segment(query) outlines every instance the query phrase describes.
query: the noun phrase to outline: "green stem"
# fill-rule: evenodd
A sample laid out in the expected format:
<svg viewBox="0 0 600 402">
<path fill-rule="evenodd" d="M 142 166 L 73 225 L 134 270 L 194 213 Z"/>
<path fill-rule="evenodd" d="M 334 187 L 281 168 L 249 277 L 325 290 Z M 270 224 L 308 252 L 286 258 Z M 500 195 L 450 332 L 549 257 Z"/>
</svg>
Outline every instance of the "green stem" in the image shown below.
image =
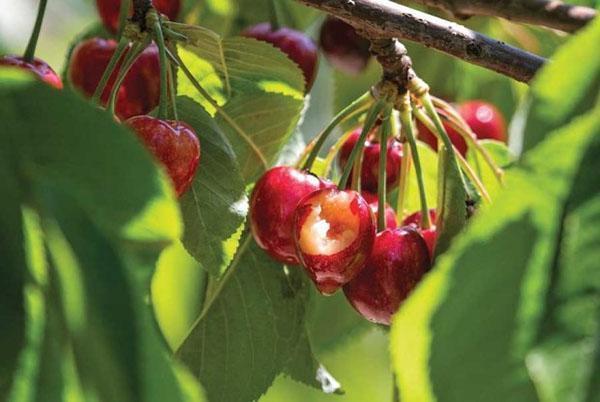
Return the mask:
<svg viewBox="0 0 600 402">
<path fill-rule="evenodd" d="M 174 69 L 173 65 L 170 62 L 168 65 L 168 69 L 169 85 L 170 93 L 171 107 L 172 113 L 174 120 L 178 120 L 178 114 L 176 98 L 177 94 L 175 75 L 173 71 Z"/>
<path fill-rule="evenodd" d="M 359 138 L 352 150 L 345 167 L 344 168 L 342 176 L 339 182 L 339 188 L 343 190 L 346 186 L 349 178 L 353 169 L 357 169 L 353 179 L 353 188 L 360 192 L 360 169 L 362 165 L 362 151 L 367 137 L 374 125 L 380 113 L 387 103 L 384 99 L 378 99 L 371 107 L 368 113 Z M 359 184 L 355 186 L 354 184 Z"/>
<path fill-rule="evenodd" d="M 130 10 L 131 6 L 131 0 L 121 0 L 119 15 L 118 32 L 117 36 L 119 39 L 122 37 L 126 22 L 129 10 Z"/>
<path fill-rule="evenodd" d="M 35 52 L 45 13 L 47 2 L 47 0 L 40 0 L 38 7 L 38 11 L 36 19 L 33 30 L 23 57 L 25 61 L 30 62 L 34 59 Z"/>
<path fill-rule="evenodd" d="M 138 57 L 141 53 L 147 46 L 150 42 L 147 40 L 143 42 L 136 43 L 128 53 L 122 65 L 120 70 L 110 94 L 109 100 L 108 109 L 114 115 L 117 95 L 118 91 L 124 80 L 129 70 Z"/>
<path fill-rule="evenodd" d="M 277 0 L 270 0 L 270 20 L 271 30 L 274 31 L 278 30 L 281 26 L 278 12 Z"/>
<path fill-rule="evenodd" d="M 344 143 L 348 140 L 353 131 L 351 130 L 344 134 L 340 137 L 338 139 L 330 149 L 325 159 L 324 164 L 323 176 L 328 177 L 334 160 L 336 156 L 339 152 Z"/>
<path fill-rule="evenodd" d="M 96 88 L 92 97 L 92 101 L 95 103 L 98 103 L 105 88 L 112 74 L 116 67 L 118 62 L 126 51 L 129 43 L 126 38 L 122 38 L 119 42 L 116 49 L 107 66 Z"/>
<path fill-rule="evenodd" d="M 388 104 L 383 114 L 383 122 L 380 128 L 380 149 L 378 173 L 378 203 L 377 226 L 378 232 L 385 230 L 386 226 L 385 209 L 387 189 L 387 159 L 388 137 L 391 130 L 391 121 L 390 123 L 392 109 L 391 105 Z"/>
<path fill-rule="evenodd" d="M 404 208 L 405 202 L 408 192 L 408 182 L 410 171 L 410 167 L 412 163 L 412 154 L 410 148 L 406 146 L 407 142 L 405 136 L 401 136 L 403 137 L 402 147 L 403 145 L 403 156 L 401 161 L 397 200 L 396 213 L 399 221 L 402 222 L 404 218 Z"/>
<path fill-rule="evenodd" d="M 335 128 L 344 121 L 365 110 L 369 105 L 372 99 L 370 93 L 366 92 L 337 114 L 325 129 L 318 135 L 317 139 L 312 148 L 304 166 L 304 170 L 310 170 L 312 167 L 322 147 Z"/>
<path fill-rule="evenodd" d="M 428 229 L 432 224 L 430 218 L 425 186 L 421 164 L 417 145 L 414 132 L 414 127 L 412 117 L 412 110 L 410 102 L 410 95 L 406 93 L 401 106 L 400 115 L 401 124 L 405 131 L 407 141 L 410 147 L 413 159 L 419 192 L 421 208 L 421 229 Z"/>
<path fill-rule="evenodd" d="M 160 66 L 160 92 L 159 109 L 158 114 L 160 119 L 167 119 L 168 109 L 168 62 L 164 37 L 162 30 L 160 18 L 155 22 L 154 27 L 155 39 L 159 48 Z"/>
</svg>

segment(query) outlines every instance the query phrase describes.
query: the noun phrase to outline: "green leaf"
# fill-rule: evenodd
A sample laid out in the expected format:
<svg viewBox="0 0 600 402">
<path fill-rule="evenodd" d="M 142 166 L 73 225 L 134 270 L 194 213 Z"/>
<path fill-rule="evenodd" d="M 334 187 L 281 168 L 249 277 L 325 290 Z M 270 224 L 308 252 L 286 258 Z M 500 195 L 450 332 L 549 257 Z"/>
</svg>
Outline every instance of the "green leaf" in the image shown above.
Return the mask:
<svg viewBox="0 0 600 402">
<path fill-rule="evenodd" d="M 574 178 L 587 168 L 582 163 L 583 152 L 598 135 L 600 114 L 593 112 L 548 136 L 547 140 L 528 153 L 522 164 L 507 173 L 507 190 L 502 192 L 493 206 L 482 208 L 464 234 L 458 238 L 397 314 L 393 323 L 391 344 L 393 360 L 403 401 L 461 401 L 536 400 L 535 390 L 527 375 L 524 358 L 540 332 L 551 272 L 556 252 L 564 210 Z"/>
<path fill-rule="evenodd" d="M 211 402 L 226 401 L 254 401 L 266 391 L 278 374 L 286 368 L 304 334 L 304 321 L 307 284 L 302 272 L 295 267 L 284 270 L 282 266 L 274 262 L 256 246 L 250 236 L 246 235 L 231 266 L 222 280 L 214 288 L 199 319 L 177 354 L 202 383 Z"/>
<path fill-rule="evenodd" d="M 183 72 L 179 73 L 179 94 L 189 96 L 200 103 L 211 116 L 215 116 L 215 122 L 230 141 L 237 157 L 244 179 L 249 183 L 274 162 L 278 154 L 298 123 L 303 107 L 304 80 L 301 71 L 289 58 L 269 44 L 251 39 L 235 37 L 223 39 L 213 32 L 206 29 L 178 24 L 170 24 L 172 28 L 190 38 L 183 48 L 189 52 L 182 52 L 184 61 L 192 73 L 214 99 L 212 103 L 201 97 Z"/>
<path fill-rule="evenodd" d="M 510 135 L 514 135 L 523 137 L 525 151 L 530 149 L 540 142 L 549 132 L 567 123 L 575 116 L 583 114 L 592 107 L 597 100 L 600 92 L 600 53 L 588 51 L 596 46 L 600 41 L 600 19 L 596 19 L 575 35 L 553 56 L 552 60 L 536 77 L 532 85 L 529 97 L 522 107 L 521 113 L 528 113 L 525 124 L 512 124 L 518 129 Z"/>
<path fill-rule="evenodd" d="M 243 222 L 247 209 L 247 200 L 245 194 L 245 185 L 238 166 L 231 145 L 219 127 L 201 107 L 189 99 L 179 98 L 178 103 L 179 117 L 193 127 L 200 140 L 201 148 L 201 162 L 191 187 L 181 199 L 181 206 L 185 227 L 182 241 L 186 249 L 207 270 L 213 275 L 221 274 L 234 256 L 226 251 L 225 242 L 233 236 Z"/>
</svg>

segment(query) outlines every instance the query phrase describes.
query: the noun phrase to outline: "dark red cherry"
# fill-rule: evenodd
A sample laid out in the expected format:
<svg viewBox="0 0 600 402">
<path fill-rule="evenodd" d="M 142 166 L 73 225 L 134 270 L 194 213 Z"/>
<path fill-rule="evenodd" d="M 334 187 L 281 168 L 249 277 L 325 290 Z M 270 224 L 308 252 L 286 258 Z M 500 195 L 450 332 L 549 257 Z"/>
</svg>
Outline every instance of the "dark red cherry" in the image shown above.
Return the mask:
<svg viewBox="0 0 600 402">
<path fill-rule="evenodd" d="M 356 75 L 363 71 L 366 67 L 370 59 L 370 42 L 356 33 L 355 29 L 350 25 L 339 19 L 329 16 L 324 22 L 321 28 L 320 35 L 320 45 L 327 59 L 334 67 L 347 74 Z"/>
<path fill-rule="evenodd" d="M 300 201 L 296 210 L 294 224 L 294 238 L 299 259 L 320 292 L 326 295 L 332 294 L 359 273 L 371 251 L 376 232 L 375 221 L 371 208 L 360 194 L 354 191 L 348 190 L 343 191 L 336 188 L 328 188 L 311 193 Z"/>
<path fill-rule="evenodd" d="M 271 169 L 265 173 L 255 185 L 250 202 L 250 224 L 253 235 L 257 244 L 274 258 L 279 261 L 286 264 L 299 264 L 293 239 L 293 221 L 294 213 L 299 201 L 305 196 L 319 189 L 334 187 L 332 183 L 321 179 L 309 173 L 285 166 L 279 166 Z"/>
<path fill-rule="evenodd" d="M 96 3 L 99 14 L 102 21 L 107 30 L 112 33 L 116 33 L 118 29 L 121 0 L 96 0 Z M 152 2 L 157 11 L 167 16 L 171 20 L 176 20 L 181 7 L 181 0 L 152 0 Z M 130 9 L 129 16 L 131 16 L 133 8 Z"/>
<path fill-rule="evenodd" d="M 376 193 L 378 186 L 378 175 L 380 147 L 380 143 L 367 140 L 363 149 L 363 157 L 361 179 L 361 189 L 369 192 Z M 386 167 L 387 171 L 387 190 L 391 191 L 398 183 L 402 154 L 402 144 L 392 138 L 388 142 Z M 354 130 L 343 145 L 340 151 L 339 162 L 340 168 L 344 168 L 347 162 L 351 152 L 358 140 L 362 129 L 360 128 Z"/>
<path fill-rule="evenodd" d="M 394 229 L 398 226 L 397 221 L 396 214 L 392 207 L 387 203 L 385 205 L 385 211 L 386 229 Z M 378 209 L 378 198 L 376 194 L 366 192 L 362 192 L 362 196 L 367 202 L 371 208 L 376 219 L 377 219 Z"/>
<path fill-rule="evenodd" d="M 200 158 L 200 145 L 197 137 L 193 129 L 185 123 L 180 121 L 163 120 L 149 116 L 137 116 L 127 120 L 126 124 L 132 128 L 158 161 L 162 163 L 171 179 L 178 196 L 182 195 L 189 187 L 197 170 Z"/>
<path fill-rule="evenodd" d="M 10 55 L 0 56 L 0 66 L 7 66 L 19 68 L 31 72 L 44 82 L 57 89 L 63 89 L 63 84 L 61 78 L 56 73 L 46 62 L 36 58 L 30 61 L 26 61 L 22 56 Z"/>
<path fill-rule="evenodd" d="M 370 321 L 381 324 L 389 325 L 392 317 L 402 302 L 415 287 L 430 267 L 430 259 L 426 244 L 421 236 L 414 228 L 408 227 L 394 229 L 387 229 L 377 234 L 371 254 L 367 260 L 365 267 L 354 279 L 344 286 L 344 294 L 354 308 L 364 317 Z"/>
<path fill-rule="evenodd" d="M 267 42 L 278 48 L 300 67 L 303 72 L 306 84 L 306 92 L 308 92 L 312 86 L 315 78 L 318 61 L 318 52 L 315 43 L 306 35 L 302 32 L 285 27 L 281 27 L 273 32 L 270 23 L 261 23 L 248 28 L 242 32 L 243 36 Z"/>
<path fill-rule="evenodd" d="M 427 229 L 421 229 L 421 217 L 422 215 L 420 211 L 414 213 L 405 218 L 402 224 L 406 226 L 410 226 L 418 230 L 419 230 L 425 241 L 429 250 L 430 256 L 433 257 L 434 253 L 437 236 L 436 223 L 436 209 L 429 209 L 430 220 L 432 225 Z"/>
<path fill-rule="evenodd" d="M 160 66 L 157 46 L 152 44 L 142 52 L 127 74 L 117 94 L 116 107 L 116 115 L 123 120 L 133 116 L 147 114 L 158 105 L 160 96 Z M 92 96 L 100 80 L 103 73 L 116 49 L 117 45 L 116 41 L 97 38 L 93 38 L 80 43 L 74 50 L 71 58 L 69 70 L 69 78 L 72 84 L 88 97 Z M 105 106 L 117 75 L 117 67 L 111 77 L 101 97 L 102 102 Z"/>
<path fill-rule="evenodd" d="M 461 103 L 456 109 L 475 134 L 478 139 L 489 139 L 506 142 L 506 124 L 503 116 L 499 110 L 493 105 L 487 102 L 476 100 Z M 446 122 L 444 122 L 444 126 L 453 144 L 462 155 L 466 155 L 467 148 L 467 144 L 463 137 Z M 419 132 L 418 138 L 430 146 L 437 151 L 437 138 L 422 124 L 418 121 L 417 125 Z"/>
</svg>

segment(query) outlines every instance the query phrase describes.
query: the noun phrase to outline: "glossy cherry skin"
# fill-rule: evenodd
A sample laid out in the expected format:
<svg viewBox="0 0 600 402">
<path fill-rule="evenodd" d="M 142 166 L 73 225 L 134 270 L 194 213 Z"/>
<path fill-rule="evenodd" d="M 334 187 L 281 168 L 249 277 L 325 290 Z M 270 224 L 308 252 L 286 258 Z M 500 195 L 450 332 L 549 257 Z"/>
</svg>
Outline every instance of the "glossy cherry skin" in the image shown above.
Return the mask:
<svg viewBox="0 0 600 402">
<path fill-rule="evenodd" d="M 489 139 L 506 142 L 506 123 L 502 114 L 495 106 L 487 102 L 476 100 L 472 100 L 458 105 L 457 110 L 461 116 L 469 126 L 479 140 L 484 139 Z M 467 148 L 467 144 L 463 137 L 446 122 L 444 122 L 444 126 L 453 144 L 462 155 L 466 155 Z M 419 138 L 431 146 L 432 148 L 437 150 L 437 138 L 425 126 L 418 122 Z"/>
<path fill-rule="evenodd" d="M 121 0 L 96 0 L 96 3 L 99 14 L 103 24 L 109 32 L 116 33 L 118 29 Z M 176 20 L 181 7 L 181 0 L 152 0 L 152 2 L 157 11 L 167 16 L 171 20 Z M 132 7 L 128 15 L 132 16 Z"/>
<path fill-rule="evenodd" d="M 259 246 L 275 259 L 285 264 L 296 265 L 300 263 L 296 253 L 295 245 L 293 239 L 293 219 L 295 210 L 300 200 L 307 195 L 320 189 L 334 187 L 333 183 L 326 181 L 306 172 L 288 166 L 280 166 L 268 170 L 255 185 L 250 202 L 250 227 L 255 240 Z"/>
<path fill-rule="evenodd" d="M 370 42 L 357 34 L 354 28 L 350 25 L 339 19 L 329 16 L 324 22 L 321 28 L 320 35 L 320 45 L 328 61 L 337 69 L 347 74 L 356 75 L 363 71 L 366 67 L 370 59 Z"/>
<path fill-rule="evenodd" d="M 135 116 L 149 113 L 158 105 L 160 96 L 160 66 L 157 46 L 152 44 L 142 52 L 127 74 L 117 94 L 115 113 L 122 120 Z M 74 49 L 69 66 L 69 78 L 72 84 L 88 97 L 92 96 L 117 46 L 116 41 L 97 38 L 92 38 L 81 43 Z M 101 97 L 102 104 L 106 105 L 109 95 L 117 76 L 117 67 L 111 76 Z"/>
<path fill-rule="evenodd" d="M 56 73 L 46 62 L 36 58 L 30 61 L 26 61 L 22 56 L 10 55 L 0 56 L 0 66 L 6 66 L 19 68 L 31 72 L 44 82 L 57 89 L 63 89 L 63 84 L 61 78 Z"/>
<path fill-rule="evenodd" d="M 364 317 L 370 321 L 381 324 L 390 325 L 392 316 L 430 267 L 430 259 L 426 244 L 419 233 L 414 228 L 408 227 L 394 229 L 387 229 L 377 234 L 371 254 L 368 259 L 365 267 L 354 279 L 344 286 L 344 294 L 354 308 Z"/>
<path fill-rule="evenodd" d="M 366 140 L 363 150 L 363 158 L 361 176 L 361 189 L 372 193 L 376 193 L 378 188 L 378 178 L 380 147 L 380 143 Z M 392 138 L 388 142 L 386 167 L 387 173 L 386 184 L 387 182 L 387 190 L 391 191 L 398 183 L 400 168 L 402 157 L 402 144 Z M 340 152 L 339 161 L 340 169 L 344 168 L 352 151 L 360 136 L 362 128 L 355 129 L 342 146 Z"/>
<path fill-rule="evenodd" d="M 397 220 L 395 212 L 387 202 L 385 205 L 385 213 L 386 229 L 395 229 L 398 225 Z M 366 192 L 360 193 L 370 206 L 372 210 L 376 220 L 378 215 L 378 195 Z"/>
<path fill-rule="evenodd" d="M 408 216 L 403 220 L 402 224 L 405 226 L 409 226 L 414 228 L 418 230 L 421 234 L 426 243 L 429 250 L 430 255 L 433 259 L 437 237 L 436 218 L 436 209 L 429 209 L 430 220 L 432 224 L 428 229 L 421 229 L 421 217 L 422 215 L 420 211 L 418 211 Z"/>
<path fill-rule="evenodd" d="M 181 196 L 190 186 L 199 164 L 200 156 L 200 145 L 197 137 L 193 129 L 185 123 L 180 121 L 163 120 L 149 116 L 137 116 L 127 120 L 126 124 L 131 127 L 159 162 L 165 166 L 167 172 L 173 183 L 177 195 Z"/>
<path fill-rule="evenodd" d="M 243 36 L 267 42 L 278 48 L 300 67 L 304 75 L 306 86 L 306 91 L 308 93 L 314 82 L 318 61 L 318 51 L 314 41 L 302 32 L 285 27 L 281 27 L 273 32 L 270 23 L 261 23 L 248 28 L 242 32 Z"/>
<path fill-rule="evenodd" d="M 320 292 L 326 295 L 332 294 L 357 275 L 364 266 L 366 260 L 371 251 L 376 231 L 375 221 L 372 210 L 364 198 L 357 192 L 350 190 L 343 191 L 336 188 L 328 188 L 311 193 L 301 200 L 296 209 L 294 221 L 294 238 L 298 257 L 308 274 Z"/>
</svg>

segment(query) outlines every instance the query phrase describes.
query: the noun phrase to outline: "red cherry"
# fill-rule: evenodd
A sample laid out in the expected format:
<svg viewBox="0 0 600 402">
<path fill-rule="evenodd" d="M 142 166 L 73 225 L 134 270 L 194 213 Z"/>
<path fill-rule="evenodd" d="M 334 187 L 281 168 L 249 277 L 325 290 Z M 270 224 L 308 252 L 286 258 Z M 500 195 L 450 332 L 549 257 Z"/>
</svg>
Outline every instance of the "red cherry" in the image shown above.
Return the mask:
<svg viewBox="0 0 600 402">
<path fill-rule="evenodd" d="M 261 23 L 248 28 L 241 33 L 245 37 L 252 38 L 269 43 L 278 48 L 300 67 L 303 72 L 306 84 L 306 93 L 312 87 L 316 73 L 316 69 L 318 61 L 318 52 L 315 43 L 307 36 L 302 32 L 285 27 L 281 27 L 273 32 L 269 23 Z"/>
<path fill-rule="evenodd" d="M 410 215 L 403 220 L 402 224 L 406 226 L 410 226 L 418 230 L 419 230 L 425 241 L 429 250 L 430 256 L 433 257 L 434 253 L 437 236 L 436 223 L 436 209 L 430 209 L 429 212 L 432 225 L 427 229 L 421 229 L 421 217 L 422 215 L 420 211 L 418 211 Z"/>
<path fill-rule="evenodd" d="M 6 55 L 1 57 L 0 58 L 0 66 L 9 66 L 18 68 L 32 72 L 40 79 L 44 82 L 57 89 L 63 89 L 63 84 L 61 78 L 56 73 L 46 62 L 36 58 L 30 61 L 26 61 L 22 56 L 10 55 Z"/>
<path fill-rule="evenodd" d="M 387 229 L 377 234 L 371 254 L 368 259 L 365 267 L 354 279 L 344 286 L 344 294 L 351 304 L 362 316 L 371 321 L 380 324 L 389 325 L 392 317 L 399 307 L 401 303 L 415 287 L 430 266 L 429 254 L 425 243 L 420 234 L 410 226 L 397 229 Z"/>
<path fill-rule="evenodd" d="M 499 141 L 506 142 L 506 124 L 504 118 L 499 110 L 493 105 L 484 101 L 474 100 L 458 105 L 457 110 L 461 116 L 475 134 L 478 139 L 491 139 Z M 465 157 L 467 149 L 467 144 L 463 137 L 446 122 L 444 122 L 444 126 L 449 136 L 451 141 L 460 153 Z M 418 120 L 417 125 L 419 133 L 418 138 L 430 146 L 437 151 L 437 138 Z"/>
<path fill-rule="evenodd" d="M 298 256 L 310 277 L 320 292 L 325 295 L 332 294 L 338 289 L 357 275 L 363 267 L 372 247 L 376 230 L 374 216 L 368 204 L 359 193 L 349 190 L 343 191 L 336 188 L 328 188 L 311 193 L 300 201 L 296 210 L 294 224 L 294 237 Z"/>
<path fill-rule="evenodd" d="M 250 225 L 255 240 L 260 247 L 266 251 L 275 259 L 283 263 L 296 265 L 300 263 L 297 256 L 292 234 L 294 212 L 300 200 L 305 196 L 320 189 L 335 187 L 332 183 L 321 179 L 306 172 L 285 166 L 279 166 L 271 169 L 265 173 L 255 185 L 250 202 Z"/>
<path fill-rule="evenodd" d="M 366 67 L 370 59 L 370 42 L 356 33 L 355 29 L 350 25 L 339 19 L 332 17 L 327 17 L 321 28 L 320 35 L 320 45 L 330 63 L 336 68 L 347 74 L 356 75 L 363 71 Z"/>
<path fill-rule="evenodd" d="M 363 156 L 361 180 L 361 188 L 366 191 L 374 193 L 377 192 L 380 146 L 379 142 L 372 142 L 367 140 L 363 149 Z M 402 154 L 402 144 L 392 138 L 388 142 L 386 167 L 387 171 L 387 177 L 386 182 L 388 191 L 392 190 L 398 183 Z M 353 131 L 341 148 L 339 159 L 339 164 L 342 169 L 345 167 L 351 152 L 358 140 L 362 129 L 359 128 Z"/>
<path fill-rule="evenodd" d="M 121 0 L 96 0 L 96 5 L 102 21 L 107 30 L 112 33 L 116 33 L 118 29 Z M 181 0 L 152 0 L 152 2 L 157 11 L 167 16 L 171 20 L 176 20 L 181 7 Z M 132 16 L 132 7 L 128 15 Z"/>
<path fill-rule="evenodd" d="M 385 205 L 385 211 L 386 229 L 394 229 L 398 226 L 397 222 L 396 213 L 387 202 Z M 376 194 L 366 192 L 362 192 L 362 196 L 367 202 L 371 208 L 376 220 L 378 213 L 378 198 Z"/>
<path fill-rule="evenodd" d="M 142 52 L 127 74 L 118 92 L 115 111 L 118 117 L 124 120 L 130 117 L 149 113 L 158 105 L 160 96 L 160 66 L 157 46 L 152 44 Z M 74 50 L 71 58 L 69 70 L 69 78 L 73 85 L 80 90 L 88 97 L 92 96 L 100 80 L 102 75 L 117 47 L 117 43 L 113 40 L 107 40 L 99 38 L 93 38 L 80 43 Z M 111 76 L 101 97 L 102 104 L 106 105 L 109 95 L 117 76 L 117 67 Z"/>
<path fill-rule="evenodd" d="M 193 129 L 185 123 L 180 121 L 163 120 L 149 116 L 137 116 L 127 120 L 126 124 L 132 128 L 151 152 L 165 167 L 174 185 L 177 195 L 181 196 L 189 187 L 192 181 L 200 160 L 200 145 L 197 137 Z"/>
</svg>

